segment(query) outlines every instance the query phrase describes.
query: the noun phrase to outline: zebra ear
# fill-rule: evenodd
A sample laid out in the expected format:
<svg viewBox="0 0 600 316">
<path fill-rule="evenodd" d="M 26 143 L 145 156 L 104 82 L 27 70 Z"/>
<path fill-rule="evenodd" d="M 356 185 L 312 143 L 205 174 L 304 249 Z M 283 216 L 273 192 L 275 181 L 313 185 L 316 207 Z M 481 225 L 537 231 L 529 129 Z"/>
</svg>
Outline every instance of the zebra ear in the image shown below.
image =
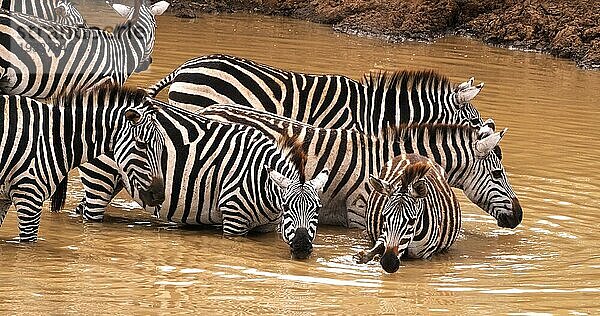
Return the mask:
<svg viewBox="0 0 600 316">
<path fill-rule="evenodd" d="M 127 110 L 125 113 L 125 117 L 127 121 L 131 122 L 132 124 L 136 124 L 140 121 L 141 117 L 141 114 L 138 112 L 134 110 Z"/>
<path fill-rule="evenodd" d="M 454 92 L 457 92 L 463 90 L 467 88 L 472 87 L 474 81 L 474 77 L 471 77 L 469 80 L 460 84 L 455 88 Z"/>
<path fill-rule="evenodd" d="M 484 83 L 482 82 L 476 86 L 472 86 L 461 90 L 456 91 L 454 95 L 455 101 L 460 104 L 466 103 L 469 102 L 476 97 L 483 87 Z"/>
<path fill-rule="evenodd" d="M 410 192 L 413 197 L 416 198 L 423 198 L 427 196 L 428 192 L 428 190 L 424 179 L 419 179 L 412 184 L 412 187 Z"/>
<path fill-rule="evenodd" d="M 114 3 L 112 3 L 112 4 L 107 1 L 108 4 L 121 16 L 125 18 L 128 18 L 130 14 L 133 10 L 133 8 L 125 5 Z"/>
<path fill-rule="evenodd" d="M 166 11 L 170 4 L 166 1 L 160 1 L 150 6 L 150 9 L 153 15 L 155 16 L 163 14 Z"/>
<path fill-rule="evenodd" d="M 384 195 L 390 196 L 393 192 L 393 189 L 390 183 L 384 180 L 377 178 L 376 176 L 370 175 L 369 178 L 369 182 L 374 189 L 376 191 Z"/>
<path fill-rule="evenodd" d="M 288 188 L 290 184 L 290 180 L 286 177 L 280 173 L 270 168 L 269 166 L 265 165 L 265 169 L 266 169 L 269 175 L 269 178 L 278 186 L 283 189 L 287 189 Z"/>
<path fill-rule="evenodd" d="M 475 142 L 475 153 L 478 158 L 482 158 L 487 156 L 498 144 L 503 137 L 507 130 L 505 127 L 502 131 L 488 135 L 482 139 Z"/>
<path fill-rule="evenodd" d="M 315 190 L 319 191 L 323 190 L 324 187 L 328 180 L 329 176 L 329 169 L 325 168 L 313 179 L 309 182 L 314 186 Z"/>
</svg>

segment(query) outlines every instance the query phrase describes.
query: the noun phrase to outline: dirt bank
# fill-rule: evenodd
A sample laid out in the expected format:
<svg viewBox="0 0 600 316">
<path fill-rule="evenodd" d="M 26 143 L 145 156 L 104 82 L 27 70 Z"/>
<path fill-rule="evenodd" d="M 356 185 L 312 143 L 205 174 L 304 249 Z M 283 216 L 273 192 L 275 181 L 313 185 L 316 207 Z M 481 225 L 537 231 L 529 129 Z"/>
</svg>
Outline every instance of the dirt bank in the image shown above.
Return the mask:
<svg viewBox="0 0 600 316">
<path fill-rule="evenodd" d="M 558 56 L 575 60 L 579 66 L 588 69 L 600 69 L 600 1 L 578 0 L 521 0 L 517 1 L 503 0 L 364 0 L 216 0 L 172 0 L 172 12 L 179 16 L 192 18 L 201 12 L 211 13 L 245 11 L 274 15 L 282 15 L 332 25 L 336 30 L 354 34 L 380 37 L 390 40 L 429 40 L 448 34 L 457 34 L 473 36 L 491 44 L 543 51 Z"/>
</svg>

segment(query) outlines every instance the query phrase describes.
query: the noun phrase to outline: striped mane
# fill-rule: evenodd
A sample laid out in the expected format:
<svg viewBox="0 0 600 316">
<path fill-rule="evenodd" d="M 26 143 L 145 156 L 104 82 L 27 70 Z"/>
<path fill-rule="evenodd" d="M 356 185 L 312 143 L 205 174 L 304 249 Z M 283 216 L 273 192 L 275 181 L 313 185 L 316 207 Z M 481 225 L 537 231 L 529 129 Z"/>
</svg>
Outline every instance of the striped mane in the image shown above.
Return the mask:
<svg viewBox="0 0 600 316">
<path fill-rule="evenodd" d="M 416 89 L 419 83 L 430 83 L 430 87 L 438 90 L 440 86 L 446 89 L 451 89 L 455 86 L 449 79 L 449 78 L 433 70 L 420 70 L 416 71 L 412 70 L 403 70 L 399 71 L 372 71 L 364 75 L 361 82 L 368 88 L 374 91 L 381 89 L 388 89 L 393 86 L 398 91 L 406 91 Z"/>
<path fill-rule="evenodd" d="M 473 127 L 469 125 L 437 123 L 419 124 L 415 123 L 413 124 L 404 124 L 387 127 L 384 131 L 382 137 L 387 141 L 398 141 L 406 137 L 408 133 L 415 133 L 420 135 L 426 132 L 430 135 L 435 135 L 439 134 L 443 135 L 451 133 L 472 134 L 476 140 L 479 129 L 477 127 Z"/>
<path fill-rule="evenodd" d="M 87 97 L 93 95 L 98 95 L 99 100 L 104 95 L 114 95 L 116 98 L 128 100 L 135 100 L 136 104 L 142 103 L 144 99 L 148 97 L 147 93 L 145 90 L 132 87 L 121 86 L 110 83 L 106 83 L 89 90 L 84 89 L 75 91 L 63 92 L 51 97 L 48 103 L 57 106 L 63 106 L 67 107 L 75 104 L 75 101 L 82 101 Z"/>
<path fill-rule="evenodd" d="M 408 185 L 421 178 L 424 177 L 427 172 L 431 169 L 431 165 L 426 161 L 420 161 L 408 164 L 404 169 L 400 177 L 401 185 L 402 183 L 402 189 L 401 187 L 402 192 L 406 192 L 408 188 Z"/>
<path fill-rule="evenodd" d="M 289 135 L 286 133 L 278 138 L 278 147 L 283 151 L 285 156 L 289 159 L 298 171 L 301 183 L 304 183 L 306 179 L 305 173 L 305 169 L 307 160 L 307 156 L 305 148 L 303 143 L 296 134 Z"/>
</svg>

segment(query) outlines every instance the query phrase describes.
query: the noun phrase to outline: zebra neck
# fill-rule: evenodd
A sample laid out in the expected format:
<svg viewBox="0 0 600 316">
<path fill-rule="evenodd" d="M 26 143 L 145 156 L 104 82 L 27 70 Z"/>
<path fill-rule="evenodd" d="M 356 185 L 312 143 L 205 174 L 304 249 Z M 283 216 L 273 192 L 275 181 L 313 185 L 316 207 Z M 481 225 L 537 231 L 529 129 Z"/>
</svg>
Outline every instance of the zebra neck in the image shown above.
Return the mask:
<svg viewBox="0 0 600 316">
<path fill-rule="evenodd" d="M 61 159 L 64 167 L 67 172 L 92 159 L 111 151 L 115 136 L 115 124 L 114 119 L 110 119 L 110 109 L 103 107 L 92 105 L 89 101 L 82 104 L 54 107 L 52 117 L 52 129 L 51 134 L 54 136 L 49 139 L 50 143 L 55 149 L 59 149 L 56 153 L 57 163 L 60 163 Z"/>
<path fill-rule="evenodd" d="M 448 176 L 448 183 L 453 187 L 461 189 L 464 185 L 463 180 L 473 165 L 475 157 L 473 148 L 476 137 L 466 126 L 455 126 L 431 128 L 417 125 L 413 127 L 409 127 L 399 132 L 391 138 L 389 135 L 383 137 L 382 141 L 385 145 L 381 146 L 386 149 L 390 156 L 395 156 L 403 154 L 416 153 L 429 158 L 433 160 L 443 168 Z"/>
</svg>

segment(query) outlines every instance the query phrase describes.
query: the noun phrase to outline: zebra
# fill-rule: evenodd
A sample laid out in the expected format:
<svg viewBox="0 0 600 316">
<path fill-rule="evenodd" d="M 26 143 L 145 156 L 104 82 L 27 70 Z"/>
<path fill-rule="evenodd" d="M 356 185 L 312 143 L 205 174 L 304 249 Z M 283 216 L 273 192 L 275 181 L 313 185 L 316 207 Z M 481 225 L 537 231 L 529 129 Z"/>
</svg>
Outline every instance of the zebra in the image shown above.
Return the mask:
<svg viewBox="0 0 600 316">
<path fill-rule="evenodd" d="M 368 175 L 380 170 L 384 163 L 400 153 L 417 153 L 429 157 L 444 167 L 449 177 L 450 185 L 462 189 L 469 199 L 495 218 L 501 227 L 515 228 L 522 220 L 522 210 L 519 202 L 511 187 L 501 162 L 500 149 L 497 145 L 507 131 L 489 133 L 489 126 L 475 127 L 467 125 L 428 124 L 414 125 L 403 125 L 389 129 L 377 136 L 363 134 L 354 130 L 318 128 L 283 117 L 238 105 L 212 105 L 198 112 L 202 117 L 224 123 L 240 123 L 257 129 L 275 140 L 291 131 L 301 139 L 308 156 L 306 167 L 307 175 L 317 176 L 320 170 L 326 168 L 332 172 L 324 187 L 321 196 L 322 207 L 314 227 L 310 227 L 309 231 L 317 230 L 316 224 L 339 225 L 354 228 L 366 228 L 366 206 L 370 189 L 366 183 Z M 114 194 L 110 189 L 108 193 L 97 195 L 94 208 L 88 208 L 85 203 L 82 208 L 84 218 L 92 214 L 97 217 L 101 215 Z M 108 181 L 106 189 L 117 185 Z M 87 198 L 89 189 L 84 183 Z"/>
<path fill-rule="evenodd" d="M 45 20 L 55 21 L 62 24 L 84 27 L 88 27 L 84 18 L 81 14 L 70 0 L 2 0 L 1 4 L 1 8 L 9 11 L 18 12 L 38 17 Z"/>
<path fill-rule="evenodd" d="M 444 169 L 431 159 L 415 154 L 396 156 L 385 164 L 378 176 L 370 175 L 369 182 L 374 190 L 370 193 L 367 205 L 367 231 L 374 246 L 367 251 L 361 251 L 356 256 L 359 263 L 365 263 L 371 260 L 376 255 L 381 255 L 380 263 L 385 272 L 392 273 L 398 271 L 401 257 L 416 258 L 429 258 L 435 253 L 447 250 L 458 237 L 461 227 L 461 214 L 458 200 L 448 183 Z"/>
<path fill-rule="evenodd" d="M 142 0 L 136 0 L 135 8 L 124 12 L 121 5 L 116 8 L 117 12 L 128 16 L 127 22 L 116 26 L 112 33 L 98 29 L 68 26 L 49 21 L 34 19 L 30 16 L 12 12 L 0 11 L 0 49 L 4 49 L 6 53 L 0 55 L 0 93 L 5 94 L 21 95 L 43 99 L 53 95 L 76 90 L 89 89 L 106 82 L 121 85 L 134 71 L 139 72 L 147 69 L 150 63 L 154 42 L 156 23 L 155 16 L 163 13 L 170 4 L 164 0 L 150 6 L 145 5 Z"/>
<path fill-rule="evenodd" d="M 415 123 L 470 123 L 476 125 L 482 125 L 479 111 L 469 102 L 483 89 L 484 84 L 473 85 L 473 78 L 459 85 L 452 84 L 448 78 L 433 71 L 414 71 L 372 72 L 365 74 L 361 83 L 341 75 L 318 75 L 297 73 L 274 68 L 245 59 L 226 55 L 209 55 L 188 60 L 148 89 L 150 95 L 154 97 L 169 84 L 169 103 L 193 110 L 213 104 L 238 104 L 255 108 L 287 117 L 319 127 L 353 129 L 369 134 L 378 134 L 387 127 Z"/>
<path fill-rule="evenodd" d="M 164 199 L 164 181 L 157 167 L 160 163 L 164 140 L 154 117 L 156 110 L 144 91 L 108 86 L 103 86 L 88 92 L 78 92 L 54 97 L 48 105 L 27 97 L 4 95 L 0 97 L 0 105 L 4 114 L 0 124 L 0 226 L 11 204 L 15 205 L 18 217 L 19 239 L 23 242 L 32 242 L 37 240 L 42 204 L 48 197 L 52 196 L 52 211 L 58 211 L 65 202 L 66 178 L 69 171 L 102 154 L 111 152 L 128 181 L 127 185 L 133 184 L 138 196 L 148 205 L 158 206 Z"/>
<path fill-rule="evenodd" d="M 453 124 L 415 124 L 392 127 L 376 136 L 364 134 L 353 130 L 316 128 L 310 125 L 254 109 L 233 105 L 213 105 L 197 112 L 211 119 L 229 122 L 242 123 L 257 128 L 273 138 L 290 129 L 303 138 L 309 157 L 307 167 L 308 174 L 326 166 L 332 173 L 322 195 L 323 209 L 320 214 L 319 223 L 361 228 L 365 227 L 365 210 L 370 189 L 367 185 L 368 175 L 377 172 L 389 160 L 398 155 L 410 153 L 416 153 L 430 158 L 442 166 L 448 175 L 448 181 L 451 186 L 461 189 L 470 200 L 495 218 L 500 227 L 514 228 L 522 221 L 522 208 L 509 182 L 501 161 L 502 153 L 498 144 L 508 129 L 496 132 L 488 125 L 477 127 Z"/>
<path fill-rule="evenodd" d="M 318 211 L 321 206 L 319 194 L 328 178 L 329 172 L 325 167 L 310 180 L 306 179 L 304 169 L 306 158 L 301 144 L 294 135 L 282 134 L 276 139 L 270 138 L 254 128 L 240 124 L 217 122 L 187 111 L 155 100 L 163 109 L 155 116 L 164 131 L 166 152 L 163 156 L 162 169 L 165 180 L 165 199 L 159 208 L 145 208 L 161 220 L 186 225 L 221 225 L 224 235 L 244 235 L 251 231 L 271 231 L 278 226 L 283 240 L 289 245 L 292 259 L 304 259 L 310 255 L 317 225 Z M 84 208 L 83 219 L 99 219 L 89 214 L 88 209 Z M 125 177 L 125 188 L 129 191 Z"/>
</svg>

